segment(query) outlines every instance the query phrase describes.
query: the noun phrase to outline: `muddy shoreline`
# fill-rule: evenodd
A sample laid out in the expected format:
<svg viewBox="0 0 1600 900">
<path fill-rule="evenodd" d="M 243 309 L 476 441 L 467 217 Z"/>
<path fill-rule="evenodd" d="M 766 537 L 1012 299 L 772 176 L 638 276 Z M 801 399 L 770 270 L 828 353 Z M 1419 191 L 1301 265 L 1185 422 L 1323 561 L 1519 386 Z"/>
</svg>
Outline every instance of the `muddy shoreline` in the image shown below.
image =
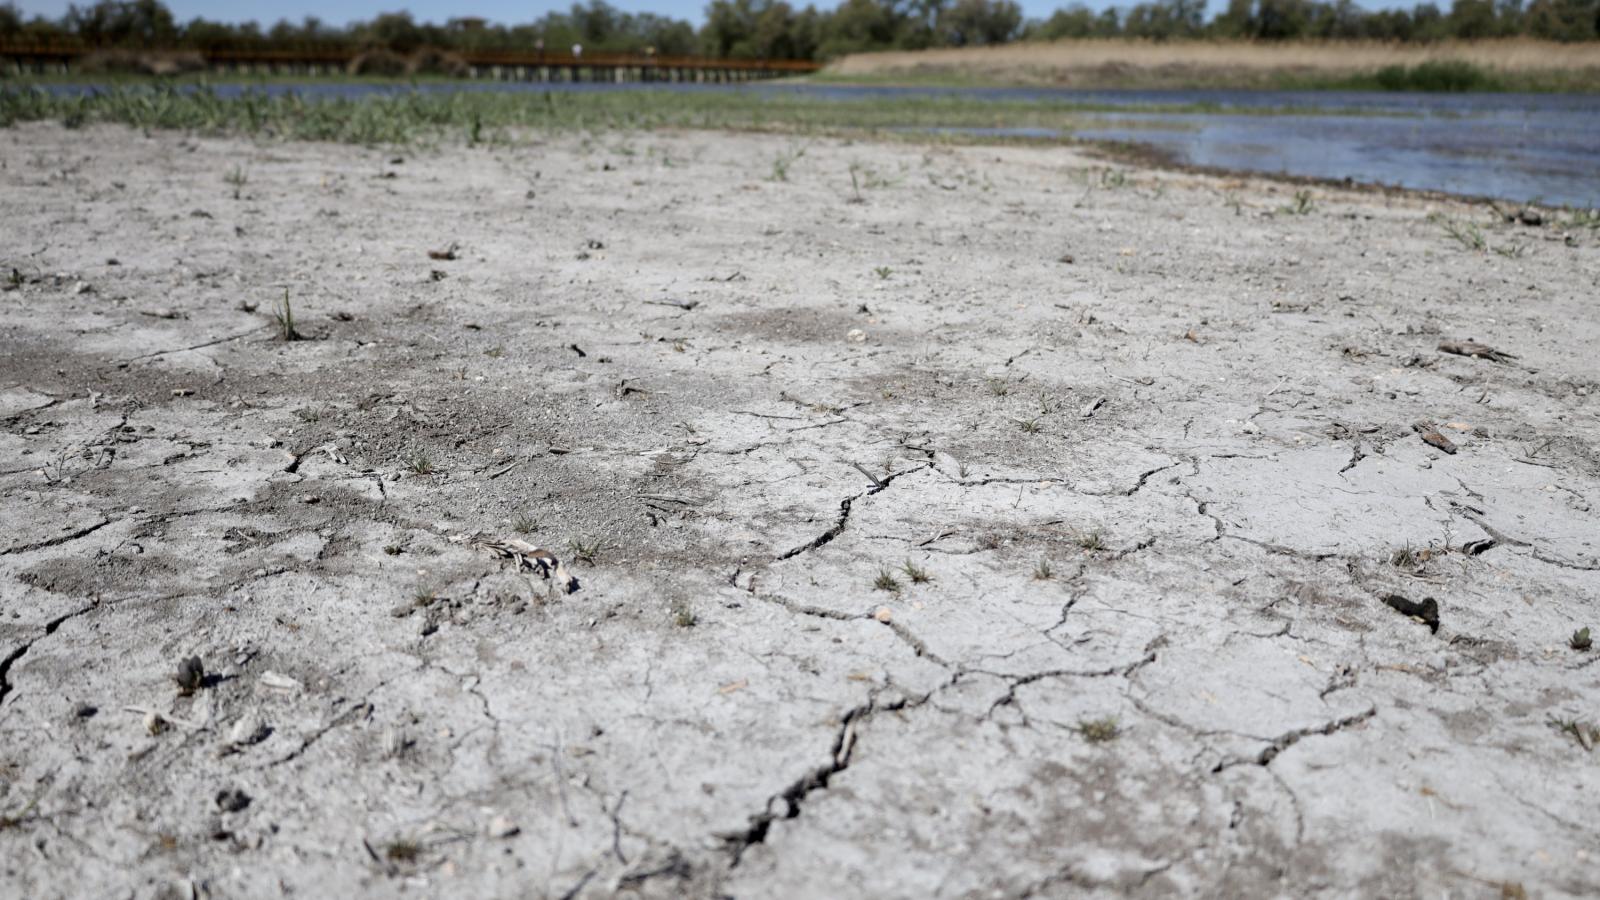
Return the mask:
<svg viewBox="0 0 1600 900">
<path fill-rule="evenodd" d="M 1600 246 L 1594 230 L 1508 223 L 1483 206 L 1446 197 L 1174 170 L 1077 146 L 917 144 L 743 133 L 671 131 L 549 135 L 517 146 L 373 148 L 29 123 L 0 136 L 0 894 L 31 897 L 369 895 L 952 897 L 1421 895 L 1578 897 L 1594 893 L 1600 666 L 1574 633 L 1600 623 L 1600 378 L 1593 367 Z"/>
</svg>

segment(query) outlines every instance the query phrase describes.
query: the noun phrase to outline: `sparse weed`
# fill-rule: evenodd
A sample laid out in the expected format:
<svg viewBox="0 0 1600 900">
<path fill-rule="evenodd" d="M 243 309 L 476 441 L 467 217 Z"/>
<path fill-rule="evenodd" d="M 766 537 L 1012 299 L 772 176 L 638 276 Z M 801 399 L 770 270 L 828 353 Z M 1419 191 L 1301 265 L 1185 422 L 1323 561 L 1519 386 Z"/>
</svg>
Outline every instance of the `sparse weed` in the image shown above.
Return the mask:
<svg viewBox="0 0 1600 900">
<path fill-rule="evenodd" d="M 406 459 L 406 468 L 414 474 L 422 476 L 432 474 L 435 470 L 434 463 L 425 451 L 418 450 L 410 454 Z"/>
<path fill-rule="evenodd" d="M 698 617 L 687 601 L 679 600 L 673 603 L 671 607 L 672 620 L 675 626 L 681 628 L 691 628 L 699 622 Z"/>
<path fill-rule="evenodd" d="M 1093 552 L 1104 549 L 1104 541 L 1103 532 L 1098 528 L 1078 532 L 1073 538 L 1080 548 L 1086 551 Z"/>
<path fill-rule="evenodd" d="M 1309 190 L 1300 190 L 1295 193 L 1293 202 L 1286 210 L 1292 214 L 1297 215 L 1307 215 L 1315 209 L 1312 195 Z"/>
<path fill-rule="evenodd" d="M 235 166 L 224 175 L 223 181 L 232 187 L 232 195 L 234 200 L 240 200 L 244 186 L 248 183 L 249 176 L 241 166 Z"/>
<path fill-rule="evenodd" d="M 852 163 L 849 168 L 849 172 L 852 184 L 853 196 L 847 200 L 848 203 L 859 204 L 865 203 L 865 200 L 861 193 L 858 175 L 858 164 Z"/>
<path fill-rule="evenodd" d="M 279 305 L 271 313 L 276 324 L 279 337 L 282 341 L 289 342 L 303 340 L 303 337 L 297 330 L 290 297 L 289 289 L 285 288 L 283 297 Z"/>
<path fill-rule="evenodd" d="M 1562 733 L 1570 736 L 1586 751 L 1592 751 L 1596 744 L 1600 742 L 1600 728 L 1591 723 L 1584 722 L 1574 719 L 1562 719 L 1551 715 L 1548 721 L 1549 725 Z"/>
<path fill-rule="evenodd" d="M 1130 186 L 1132 182 L 1127 172 L 1122 170 L 1105 169 L 1101 171 L 1100 184 L 1101 188 L 1118 189 Z"/>
<path fill-rule="evenodd" d="M 1510 244 L 1492 247 L 1493 252 L 1503 257 L 1511 259 L 1518 259 L 1523 257 L 1527 250 L 1527 246 L 1523 244 Z"/>
<path fill-rule="evenodd" d="M 987 380 L 988 390 L 995 396 L 1004 396 L 1008 394 L 1011 388 L 1010 382 L 1003 378 L 991 378 Z"/>
<path fill-rule="evenodd" d="M 879 266 L 872 271 L 882 280 L 888 280 L 892 274 L 892 268 L 885 266 Z"/>
<path fill-rule="evenodd" d="M 423 848 L 419 842 L 409 839 L 395 839 L 386 845 L 384 855 L 389 861 L 404 863 L 411 863 L 416 861 L 422 856 Z"/>
<path fill-rule="evenodd" d="M 1047 559 L 1041 558 L 1036 565 L 1033 571 L 1032 576 L 1034 580 L 1041 581 L 1051 580 L 1054 576 L 1054 571 Z"/>
<path fill-rule="evenodd" d="M 603 542 L 597 538 L 585 537 L 577 537 L 570 539 L 568 545 L 572 558 L 576 561 L 580 561 L 592 566 L 603 549 Z"/>
<path fill-rule="evenodd" d="M 932 581 L 933 577 L 928 571 L 907 560 L 903 567 L 903 571 L 913 584 L 924 584 Z"/>
<path fill-rule="evenodd" d="M 512 527 L 515 532 L 519 534 L 529 534 L 537 530 L 539 523 L 531 517 L 525 514 L 519 516 L 513 523 Z"/>
<path fill-rule="evenodd" d="M 1113 741 L 1121 735 L 1121 731 L 1118 721 L 1115 717 L 1104 717 L 1090 720 L 1080 719 L 1077 724 L 1076 729 L 1087 742 L 1096 744 Z"/>
<path fill-rule="evenodd" d="M 1476 252 L 1484 252 L 1487 248 L 1487 241 L 1479 227 L 1471 223 L 1465 223 L 1442 217 L 1435 218 L 1447 236 L 1453 239 L 1464 248 Z"/>
<path fill-rule="evenodd" d="M 903 586 L 894 576 L 891 572 L 885 569 L 880 571 L 873 583 L 873 589 L 891 592 L 899 592 Z"/>
<path fill-rule="evenodd" d="M 1575 631 L 1569 639 L 1569 646 L 1573 649 L 1581 652 L 1591 649 L 1592 645 L 1591 631 L 1589 627 L 1584 627 Z"/>
<path fill-rule="evenodd" d="M 1022 431 L 1027 434 L 1036 434 L 1042 432 L 1043 427 L 1038 418 L 1032 418 L 1015 420 Z"/>
<path fill-rule="evenodd" d="M 802 146 L 798 148 L 792 148 L 779 153 L 773 160 L 770 181 L 787 181 L 790 167 L 806 153 L 806 148 Z"/>
</svg>

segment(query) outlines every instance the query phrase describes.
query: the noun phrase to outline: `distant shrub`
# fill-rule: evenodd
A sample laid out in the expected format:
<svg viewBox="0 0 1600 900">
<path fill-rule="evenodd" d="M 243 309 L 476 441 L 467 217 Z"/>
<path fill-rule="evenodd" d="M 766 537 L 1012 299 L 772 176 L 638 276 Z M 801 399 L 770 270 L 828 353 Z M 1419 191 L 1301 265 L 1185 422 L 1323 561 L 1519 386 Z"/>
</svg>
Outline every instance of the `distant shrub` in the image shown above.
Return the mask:
<svg viewBox="0 0 1600 900">
<path fill-rule="evenodd" d="M 347 66 L 347 72 L 352 75 L 400 76 L 407 73 L 407 58 L 385 48 L 375 48 L 363 52 L 351 60 Z"/>
<path fill-rule="evenodd" d="M 1500 87 L 1499 79 L 1490 71 L 1465 60 L 1440 60 L 1423 62 L 1415 66 L 1395 65 L 1385 67 L 1377 72 L 1376 79 L 1382 89 L 1392 91 L 1456 92 L 1495 90 Z"/>
</svg>

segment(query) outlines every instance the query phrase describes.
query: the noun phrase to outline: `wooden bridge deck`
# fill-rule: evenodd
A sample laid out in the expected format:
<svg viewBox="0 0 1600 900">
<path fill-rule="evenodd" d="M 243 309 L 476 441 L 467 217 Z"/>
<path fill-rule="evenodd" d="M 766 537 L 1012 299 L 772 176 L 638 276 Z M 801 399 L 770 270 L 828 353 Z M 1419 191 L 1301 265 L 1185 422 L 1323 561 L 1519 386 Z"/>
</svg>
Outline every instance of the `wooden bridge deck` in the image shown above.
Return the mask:
<svg viewBox="0 0 1600 900">
<path fill-rule="evenodd" d="M 806 60 L 733 59 L 596 52 L 573 53 L 502 49 L 445 52 L 444 57 L 464 63 L 469 77 L 529 81 L 740 81 L 804 74 L 819 70 L 820 64 Z M 135 51 L 129 54 L 158 59 L 200 61 L 211 71 L 271 74 L 333 74 L 345 72 L 362 53 L 358 48 L 332 46 L 291 49 L 237 48 L 169 48 Z M 96 51 L 86 46 L 0 43 L 0 69 L 22 72 L 71 72 Z"/>
</svg>

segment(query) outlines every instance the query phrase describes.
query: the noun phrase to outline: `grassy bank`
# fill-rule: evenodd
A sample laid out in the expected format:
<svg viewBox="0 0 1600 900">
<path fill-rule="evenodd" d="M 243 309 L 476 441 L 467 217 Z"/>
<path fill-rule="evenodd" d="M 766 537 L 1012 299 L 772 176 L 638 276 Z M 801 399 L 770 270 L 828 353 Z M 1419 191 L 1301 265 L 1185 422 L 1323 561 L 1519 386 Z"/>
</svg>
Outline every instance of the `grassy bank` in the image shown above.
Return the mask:
<svg viewBox="0 0 1600 900">
<path fill-rule="evenodd" d="M 227 95 L 203 86 L 116 86 L 91 93 L 72 93 L 29 86 L 0 87 L 0 126 L 26 121 L 55 120 L 73 127 L 102 122 L 145 128 L 170 128 L 360 143 L 399 143 L 455 137 L 474 143 L 504 140 L 519 130 L 710 128 L 812 133 L 897 133 L 936 129 L 1041 129 L 1069 133 L 1099 112 L 1139 110 L 1150 112 L 1203 113 L 1218 110 L 1213 104 L 1128 106 L 950 96 L 825 98 L 791 92 L 759 90 L 703 92 L 647 91 L 562 92 L 414 91 L 395 81 L 396 92 L 348 98 L 251 91 Z M 1251 109 L 1250 114 L 1268 115 L 1298 112 L 1292 109 Z"/>
<path fill-rule="evenodd" d="M 1082 40 L 912 52 L 859 54 L 837 61 L 816 78 L 830 82 L 965 85 L 1050 85 L 1082 88 L 1448 90 L 1600 93 L 1600 43 L 1564 44 L 1518 39 L 1501 41 L 1449 42 L 1431 45 L 1321 42 L 1317 43 L 1165 42 Z"/>
</svg>

